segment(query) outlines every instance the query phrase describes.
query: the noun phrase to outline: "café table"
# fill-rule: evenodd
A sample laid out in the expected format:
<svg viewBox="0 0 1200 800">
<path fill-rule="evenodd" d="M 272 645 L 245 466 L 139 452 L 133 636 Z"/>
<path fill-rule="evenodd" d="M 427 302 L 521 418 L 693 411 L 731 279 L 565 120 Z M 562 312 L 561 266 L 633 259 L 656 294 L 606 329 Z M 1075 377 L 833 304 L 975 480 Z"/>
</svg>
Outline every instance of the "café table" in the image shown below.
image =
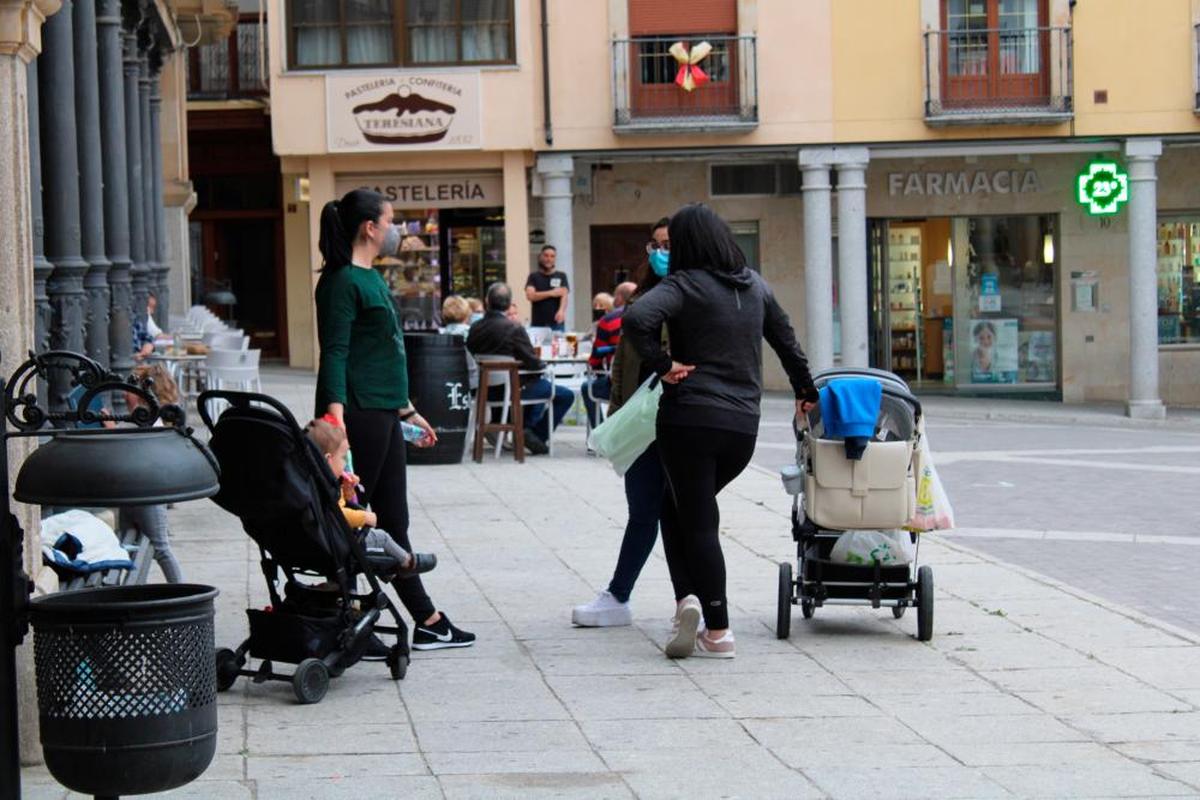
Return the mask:
<svg viewBox="0 0 1200 800">
<path fill-rule="evenodd" d="M 200 367 L 208 357 L 204 354 L 194 354 L 168 350 L 149 354 L 142 359 L 146 363 L 161 363 L 172 376 L 185 399 L 192 400 L 199 395 L 198 386 L 200 378 Z"/>
</svg>

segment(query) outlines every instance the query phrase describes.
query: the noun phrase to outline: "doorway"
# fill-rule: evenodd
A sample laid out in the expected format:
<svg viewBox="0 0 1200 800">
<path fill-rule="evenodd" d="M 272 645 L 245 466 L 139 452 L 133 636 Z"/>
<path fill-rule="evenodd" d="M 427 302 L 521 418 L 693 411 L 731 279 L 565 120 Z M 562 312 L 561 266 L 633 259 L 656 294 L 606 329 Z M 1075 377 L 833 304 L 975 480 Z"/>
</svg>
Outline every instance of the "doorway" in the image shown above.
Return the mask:
<svg viewBox="0 0 1200 800">
<path fill-rule="evenodd" d="M 636 281 L 647 258 L 646 247 L 649 236 L 649 225 L 605 225 L 590 227 L 591 266 L 591 293 L 612 292 L 618 284 L 627 281 Z"/>
<path fill-rule="evenodd" d="M 246 212 L 216 215 L 201 212 L 193 214 L 193 225 L 199 225 L 202 260 L 198 297 L 206 302 L 219 317 L 244 330 L 251 339 L 251 348 L 262 349 L 264 358 L 287 357 L 287 330 L 284 306 L 280 299 L 284 297 L 282 227 L 277 217 L 269 212 L 263 215 Z M 233 305 L 209 303 L 208 298 L 219 299 L 225 288 L 232 292 Z"/>
</svg>

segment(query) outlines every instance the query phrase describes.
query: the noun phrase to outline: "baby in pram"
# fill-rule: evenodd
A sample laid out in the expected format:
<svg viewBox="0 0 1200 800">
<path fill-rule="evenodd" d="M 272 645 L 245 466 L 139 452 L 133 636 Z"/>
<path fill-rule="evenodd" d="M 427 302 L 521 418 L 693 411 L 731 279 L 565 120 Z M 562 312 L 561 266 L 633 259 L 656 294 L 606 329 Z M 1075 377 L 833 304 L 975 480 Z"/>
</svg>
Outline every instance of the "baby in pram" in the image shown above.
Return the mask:
<svg viewBox="0 0 1200 800">
<path fill-rule="evenodd" d="M 388 533 L 375 527 L 377 520 L 375 513 L 357 506 L 356 488 L 359 482 L 358 477 L 347 469 L 349 445 L 345 430 L 323 419 L 315 419 L 306 426 L 305 433 L 323 454 L 333 474 L 339 477 L 341 490 L 338 503 L 349 526 L 355 532 L 366 551 L 382 552 L 396 560 L 400 567 L 398 577 L 409 577 L 430 571 L 436 567 L 437 558 L 435 554 L 421 553 L 410 553 L 399 545 Z"/>
</svg>

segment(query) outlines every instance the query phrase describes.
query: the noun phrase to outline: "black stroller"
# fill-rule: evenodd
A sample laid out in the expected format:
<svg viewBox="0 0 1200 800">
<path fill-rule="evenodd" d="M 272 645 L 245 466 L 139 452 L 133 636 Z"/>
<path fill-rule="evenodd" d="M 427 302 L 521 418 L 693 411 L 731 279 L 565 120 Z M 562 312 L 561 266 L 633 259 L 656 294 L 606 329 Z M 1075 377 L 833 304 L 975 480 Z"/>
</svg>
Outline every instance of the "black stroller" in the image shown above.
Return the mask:
<svg viewBox="0 0 1200 800">
<path fill-rule="evenodd" d="M 932 567 L 918 566 L 919 534 L 901 531 L 916 549 L 909 564 L 848 564 L 830 557 L 838 540 L 849 528 L 837 530 L 820 526 L 813 518 L 812 499 L 804 495 L 814 489 L 814 451 L 824 437 L 819 405 L 809 412 L 806 429 L 796 431 L 798 440 L 796 466 L 781 470 L 785 486 L 792 495 L 792 535 L 797 544 L 796 579 L 790 562 L 779 563 L 776 632 L 780 640 L 790 635 L 792 605 L 799 603 L 804 619 L 812 619 L 816 609 L 825 605 L 853 605 L 890 608 L 898 620 L 911 605 L 917 607 L 917 638 L 924 642 L 932 638 L 934 593 Z M 813 378 L 819 389 L 836 378 L 872 378 L 881 383 L 882 397 L 872 442 L 891 443 L 885 446 L 898 449 L 903 458 L 890 460 L 888 467 L 896 475 L 880 475 L 881 481 L 898 489 L 907 486 L 910 492 L 915 491 L 914 475 L 920 472 L 919 453 L 922 407 L 905 382 L 893 373 L 867 368 L 843 368 L 824 371 Z M 884 526 L 860 525 L 864 529 Z"/>
<path fill-rule="evenodd" d="M 393 634 L 397 640 L 385 659 L 393 680 L 404 678 L 409 662 L 408 631 L 395 606 L 381 588 L 380 581 L 393 578 L 400 565 L 384 554 L 367 553 L 352 534 L 338 505 L 339 483 L 315 445 L 305 435 L 288 409 L 275 399 L 261 394 L 215 390 L 202 393 L 197 402 L 200 416 L 212 434 L 209 446 L 221 466 L 220 491 L 212 498 L 218 505 L 239 517 L 247 534 L 257 543 L 272 605 L 265 610 L 248 609 L 250 636 L 235 651 L 224 647 L 215 652 L 219 691 L 228 690 L 239 676 L 253 677 L 255 684 L 269 680 L 290 681 L 300 703 L 317 703 L 324 697 L 330 680 L 360 660 L 373 633 Z M 298 665 L 292 675 L 274 672 L 274 661 Z M 248 656 L 262 660 L 258 669 L 246 669 Z M 357 593 L 360 573 L 369 585 L 367 593 Z M 395 625 L 378 624 L 384 611 L 390 614 Z M 300 582 L 297 576 L 324 579 L 324 584 Z M 219 404 L 225 408 L 214 421 L 211 410 Z M 278 585 L 280 571 L 286 580 L 281 598 Z"/>
</svg>

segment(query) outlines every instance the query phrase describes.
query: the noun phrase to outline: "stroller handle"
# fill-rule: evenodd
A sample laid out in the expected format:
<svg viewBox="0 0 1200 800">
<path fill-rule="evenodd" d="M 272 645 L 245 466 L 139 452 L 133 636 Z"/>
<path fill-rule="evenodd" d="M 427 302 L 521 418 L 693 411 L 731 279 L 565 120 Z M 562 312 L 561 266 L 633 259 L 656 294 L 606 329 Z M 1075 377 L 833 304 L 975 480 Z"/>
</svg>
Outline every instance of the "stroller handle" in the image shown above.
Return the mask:
<svg viewBox="0 0 1200 800">
<path fill-rule="evenodd" d="M 216 389 L 203 391 L 197 398 L 197 409 L 202 420 L 210 432 L 214 432 L 216 422 L 208 412 L 208 401 L 215 399 L 222 399 L 239 408 L 246 408 L 253 402 L 261 403 L 268 406 L 281 415 L 285 422 L 289 423 L 292 428 L 299 429 L 298 424 L 290 410 L 277 399 L 266 394 Z"/>
</svg>

